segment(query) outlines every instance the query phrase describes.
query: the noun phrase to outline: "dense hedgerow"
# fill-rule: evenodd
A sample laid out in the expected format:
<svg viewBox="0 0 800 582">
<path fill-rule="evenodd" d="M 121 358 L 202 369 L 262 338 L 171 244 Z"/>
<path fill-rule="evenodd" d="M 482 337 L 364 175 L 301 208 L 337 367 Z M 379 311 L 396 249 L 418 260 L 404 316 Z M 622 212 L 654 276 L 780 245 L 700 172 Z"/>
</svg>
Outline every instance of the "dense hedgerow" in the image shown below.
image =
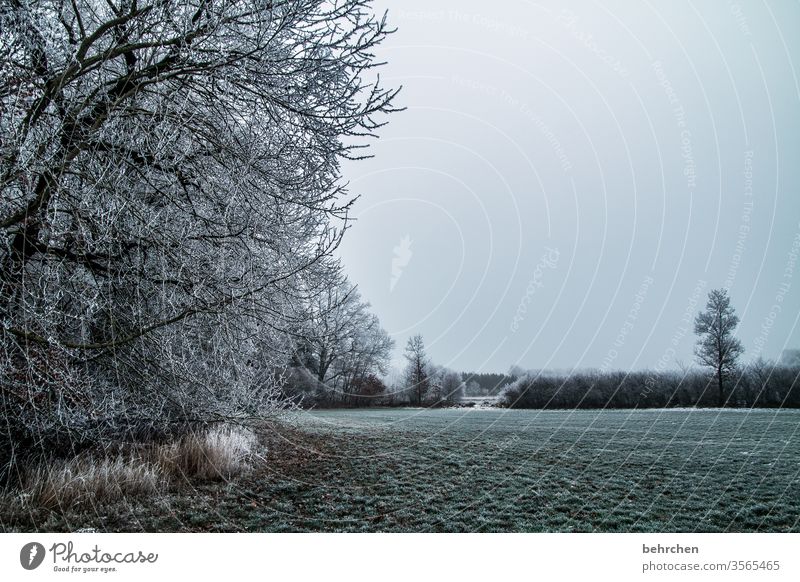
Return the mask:
<svg viewBox="0 0 800 582">
<path fill-rule="evenodd" d="M 691 406 L 710 407 L 719 405 L 716 379 L 702 372 L 619 372 L 607 373 L 599 372 L 579 372 L 569 375 L 525 374 L 505 388 L 499 398 L 499 405 L 512 408 L 565 409 L 626 408 L 650 408 Z M 800 367 L 781 366 L 758 362 L 737 371 L 731 379 L 725 406 L 736 407 L 800 407 Z"/>
</svg>

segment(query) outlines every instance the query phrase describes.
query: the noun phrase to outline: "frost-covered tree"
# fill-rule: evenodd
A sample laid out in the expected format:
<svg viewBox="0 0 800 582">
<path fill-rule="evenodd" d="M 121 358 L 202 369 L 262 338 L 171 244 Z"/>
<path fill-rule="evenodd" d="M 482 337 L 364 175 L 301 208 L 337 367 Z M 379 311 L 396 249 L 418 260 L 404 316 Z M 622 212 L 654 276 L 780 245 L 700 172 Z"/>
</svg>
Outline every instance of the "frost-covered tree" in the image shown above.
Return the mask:
<svg viewBox="0 0 800 582">
<path fill-rule="evenodd" d="M 68 441 L 87 428 L 235 415 L 243 417 L 274 408 L 283 366 L 305 321 L 300 304 L 336 279 L 339 266 L 328 259 L 341 238 L 351 202 L 340 181 L 339 160 L 362 156 L 363 138 L 378 129 L 395 93 L 378 85 L 373 48 L 388 34 L 385 21 L 372 15 L 368 0 L 345 0 L 333 3 L 316 0 L 8 0 L 0 3 L 0 398 L 3 438 L 9 439 L 7 463 L 18 450 L 66 427 Z"/>
<path fill-rule="evenodd" d="M 429 365 L 428 372 L 430 387 L 428 398 L 429 402 L 438 405 L 452 404 L 461 400 L 464 396 L 465 384 L 462 380 L 461 374 L 442 366 L 434 365 Z"/>
<path fill-rule="evenodd" d="M 348 401 L 352 395 L 360 392 L 365 380 L 370 376 L 380 376 L 386 374 L 394 342 L 381 326 L 379 319 L 370 311 L 371 305 L 363 300 L 357 288 L 344 277 L 339 282 L 324 289 L 309 302 L 307 326 L 298 341 L 297 362 L 315 374 L 319 386 L 327 392 L 329 398 Z"/>
<path fill-rule="evenodd" d="M 413 335 L 408 341 L 405 350 L 404 356 L 407 362 L 405 373 L 405 384 L 407 389 L 411 395 L 412 403 L 417 406 L 421 406 L 431 386 L 430 369 L 430 363 L 425 348 L 423 339 L 421 335 Z"/>
<path fill-rule="evenodd" d="M 465 395 L 466 384 L 463 382 L 460 374 L 451 370 L 447 370 L 442 379 L 442 387 L 443 397 L 446 402 L 458 402 L 462 400 Z"/>
<path fill-rule="evenodd" d="M 697 315 L 695 319 L 695 333 L 699 336 L 695 350 L 696 356 L 700 364 L 711 368 L 714 372 L 718 388 L 718 405 L 723 406 L 726 400 L 725 382 L 736 368 L 738 358 L 744 351 L 741 342 L 733 335 L 739 321 L 725 289 L 710 291 L 705 310 Z"/>
</svg>

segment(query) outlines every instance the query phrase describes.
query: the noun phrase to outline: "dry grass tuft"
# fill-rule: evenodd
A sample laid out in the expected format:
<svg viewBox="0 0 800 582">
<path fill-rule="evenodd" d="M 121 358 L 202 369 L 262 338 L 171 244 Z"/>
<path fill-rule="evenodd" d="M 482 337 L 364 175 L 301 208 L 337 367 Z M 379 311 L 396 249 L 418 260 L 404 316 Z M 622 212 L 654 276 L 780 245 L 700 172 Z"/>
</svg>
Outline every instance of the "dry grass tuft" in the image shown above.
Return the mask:
<svg viewBox="0 0 800 582">
<path fill-rule="evenodd" d="M 221 426 L 188 434 L 171 443 L 139 446 L 114 456 L 103 456 L 84 454 L 68 460 L 53 460 L 39 464 L 27 471 L 20 490 L 13 496 L 7 492 L 0 501 L 10 502 L 13 498 L 29 506 L 63 509 L 79 505 L 116 502 L 127 497 L 152 495 L 163 492 L 171 481 L 191 479 L 211 480 L 228 478 L 243 472 L 250 466 L 258 439 L 253 432 L 239 427 Z"/>
<path fill-rule="evenodd" d="M 215 427 L 200 433 L 190 433 L 176 442 L 157 446 L 154 451 L 154 462 L 172 477 L 204 479 L 214 479 L 227 478 L 243 472 L 250 464 L 256 443 L 256 437 L 251 431 L 237 427 Z"/>
<path fill-rule="evenodd" d="M 52 461 L 29 471 L 24 488 L 26 496 L 37 505 L 50 508 L 74 506 L 78 504 L 115 501 L 126 497 L 159 493 L 163 489 L 167 481 L 158 467 L 139 458 L 118 456 L 111 458 L 98 458 L 87 456 L 81 456 L 65 461 Z"/>
</svg>

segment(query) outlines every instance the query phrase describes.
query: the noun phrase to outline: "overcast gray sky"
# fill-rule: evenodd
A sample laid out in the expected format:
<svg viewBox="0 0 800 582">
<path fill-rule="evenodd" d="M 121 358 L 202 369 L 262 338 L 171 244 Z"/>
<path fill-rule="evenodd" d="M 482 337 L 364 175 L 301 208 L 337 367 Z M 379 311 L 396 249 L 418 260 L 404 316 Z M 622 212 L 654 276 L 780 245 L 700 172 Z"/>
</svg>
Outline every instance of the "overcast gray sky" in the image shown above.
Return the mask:
<svg viewBox="0 0 800 582">
<path fill-rule="evenodd" d="M 422 333 L 435 362 L 460 370 L 506 371 L 512 364 L 528 368 L 576 368 L 635 369 L 691 362 L 694 342 L 691 320 L 712 288 L 727 287 L 742 321 L 738 333 L 748 356 L 778 357 L 784 348 L 800 347 L 800 261 L 800 67 L 799 2 L 498 2 L 403 0 L 376 4 L 399 30 L 377 51 L 388 63 L 380 72 L 386 83 L 404 85 L 398 104 L 409 109 L 392 117 L 373 146 L 374 159 L 343 166 L 353 193 L 362 195 L 353 212 L 357 219 L 340 250 L 348 272 L 398 343 L 397 360 L 409 335 Z"/>
</svg>

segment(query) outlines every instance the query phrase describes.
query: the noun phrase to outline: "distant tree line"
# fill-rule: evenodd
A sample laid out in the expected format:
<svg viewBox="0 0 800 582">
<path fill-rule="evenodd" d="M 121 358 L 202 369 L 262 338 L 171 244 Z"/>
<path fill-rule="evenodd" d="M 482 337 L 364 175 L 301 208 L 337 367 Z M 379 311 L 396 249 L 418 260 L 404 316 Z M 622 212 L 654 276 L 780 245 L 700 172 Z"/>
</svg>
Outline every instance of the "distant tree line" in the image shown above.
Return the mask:
<svg viewBox="0 0 800 582">
<path fill-rule="evenodd" d="M 557 376 L 532 373 L 523 375 L 504 389 L 499 400 L 501 406 L 516 408 L 641 408 L 686 406 L 771 407 L 800 407 L 800 361 L 795 350 L 787 350 L 781 362 L 768 362 L 761 358 L 745 366 L 740 366 L 738 360 L 744 350 L 742 344 L 733 334 L 739 322 L 724 288 L 710 291 L 705 309 L 695 318 L 695 332 L 698 336 L 695 352 L 698 363 L 710 372 L 689 369 L 683 372 L 663 371 L 621 372 L 579 372 Z"/>
<path fill-rule="evenodd" d="M 506 387 L 500 396 L 499 405 L 512 408 L 564 409 L 695 407 L 715 407 L 720 405 L 717 378 L 701 371 L 631 372 L 601 372 L 597 371 L 558 376 L 525 375 Z M 791 366 L 759 360 L 739 370 L 729 378 L 729 389 L 721 405 L 731 407 L 800 407 L 800 366 Z"/>
<path fill-rule="evenodd" d="M 465 386 L 465 392 L 467 396 L 493 396 L 498 394 L 509 384 L 517 380 L 518 374 L 488 373 L 480 373 L 464 372 L 462 376 Z"/>
<path fill-rule="evenodd" d="M 285 390 L 301 406 L 332 407 L 405 406 L 425 407 L 470 405 L 463 397 L 496 397 L 496 405 L 517 408 L 642 408 L 686 406 L 773 407 L 800 407 L 798 382 L 800 351 L 787 349 L 780 364 L 759 359 L 745 366 L 738 365 L 744 348 L 734 334 L 738 321 L 726 290 L 711 290 L 705 309 L 697 315 L 695 322 L 697 363 L 703 368 L 687 368 L 682 371 L 650 371 L 620 372 L 582 371 L 562 373 L 544 370 L 526 371 L 514 365 L 507 373 L 459 373 L 432 363 L 421 335 L 409 338 L 404 353 L 406 365 L 401 375 L 392 382 L 384 381 L 394 343 L 382 329 L 352 285 L 344 281 L 338 287 L 330 289 L 311 307 L 310 326 L 299 343 Z"/>
<path fill-rule="evenodd" d="M 320 344 L 303 343 L 298 350 L 283 390 L 300 406 L 326 408 L 399 407 L 403 406 L 426 407 L 452 406 L 461 402 L 466 390 L 464 375 L 434 363 L 428 355 L 422 336 L 416 335 L 409 338 L 403 354 L 407 365 L 393 382 L 385 382 L 393 342 L 370 315 L 367 321 L 373 321 L 373 325 L 367 325 L 356 315 L 360 309 L 342 311 L 324 311 L 330 318 L 335 312 L 339 326 L 316 323 L 316 330 L 338 329 L 337 336 L 342 344 L 326 342 L 324 350 Z M 324 361 L 331 361 L 327 372 L 322 371 Z M 355 293 L 352 300 L 355 306 L 360 304 Z"/>
</svg>

